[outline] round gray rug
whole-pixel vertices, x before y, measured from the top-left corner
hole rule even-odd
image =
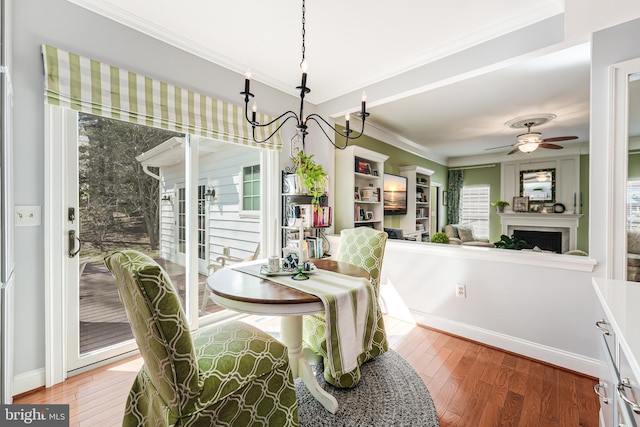
[[[361,366],[361,380],[354,389],[339,389],[325,382],[322,371],[316,372],[316,377],[321,386],[337,399],[339,407],[336,414],[331,414],[312,396],[299,378],[295,380],[301,427],[340,426],[348,427],[363,426],[417,426],[426,427],[439,426],[436,410],[429,392],[421,378],[403,358],[391,350]]]

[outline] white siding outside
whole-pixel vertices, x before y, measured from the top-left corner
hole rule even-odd
[[[240,214],[240,205],[241,165],[260,164],[260,151],[253,148],[229,146],[215,153],[203,153],[200,158],[199,168],[200,172],[199,180],[207,186],[213,186],[216,193],[214,200],[207,201],[208,223],[208,262],[212,261],[223,253],[225,247],[229,248],[231,256],[243,259],[253,254],[260,240],[260,225],[261,219],[259,215],[244,216]],[[161,195],[167,194],[171,195],[171,202],[161,202],[160,237],[162,257],[176,262],[176,229],[177,189],[184,186],[184,167],[182,163],[175,166],[163,167],[160,172],[165,186],[160,190]]]

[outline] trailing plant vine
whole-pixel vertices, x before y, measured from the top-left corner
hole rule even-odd
[[[321,165],[316,163],[313,159],[314,155],[306,155],[305,151],[300,150],[294,160],[296,167],[296,174],[300,181],[306,188],[306,192],[313,197],[311,201],[311,204],[317,207],[319,203],[319,198],[325,194],[327,189],[327,174]]]

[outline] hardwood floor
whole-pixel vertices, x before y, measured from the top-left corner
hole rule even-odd
[[[411,364],[423,379],[433,397],[442,427],[496,426],[517,426],[598,427],[598,401],[593,389],[596,379],[577,374],[463,339],[394,319],[386,316],[385,320],[390,346]],[[18,397],[14,403],[64,403],[70,405],[70,427],[119,426],[129,388],[142,363],[141,357],[134,357],[70,378],[62,384]],[[252,316],[247,321],[271,331],[279,323],[272,318]]]

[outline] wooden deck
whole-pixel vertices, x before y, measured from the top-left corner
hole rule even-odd
[[[80,282],[80,353],[85,354],[102,348],[129,340],[133,338],[124,307],[119,298],[116,286],[115,280],[104,264],[88,264],[83,271]],[[185,296],[185,270],[183,266],[164,260],[157,260],[166,270],[177,289],[179,296],[184,306]],[[224,310],[209,299],[204,315]],[[206,276],[199,274],[199,298],[203,298]]]

